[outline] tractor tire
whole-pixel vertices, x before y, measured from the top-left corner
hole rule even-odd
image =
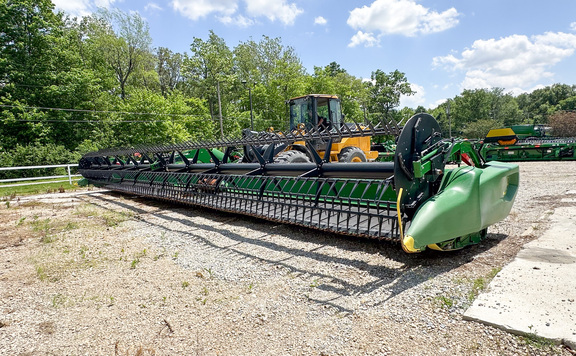
[[[280,153],[275,157],[274,162],[281,164],[302,163],[311,163],[310,158],[304,153],[300,151],[294,150],[285,151]]]
[[[341,150],[341,151],[338,157],[339,157],[339,162],[345,162],[343,163],[352,162],[365,162],[367,161],[365,153],[359,148],[357,147],[346,147]]]

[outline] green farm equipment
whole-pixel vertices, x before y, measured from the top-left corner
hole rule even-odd
[[[90,183],[117,191],[229,212],[244,214],[279,222],[293,224],[335,233],[399,242],[406,252],[419,252],[428,248],[445,251],[457,249],[480,242],[486,235],[488,226],[505,218],[511,209],[519,183],[519,170],[516,164],[496,162],[486,163],[469,142],[442,138],[439,125],[429,114],[418,114],[411,118],[401,130],[392,123],[367,124],[351,126],[343,123],[327,128],[311,128],[303,132],[297,130],[287,133],[268,132],[209,142],[189,142],[171,146],[156,146],[103,150],[84,155],[79,162],[80,172]],[[393,162],[334,162],[330,159],[333,142],[354,138],[393,134],[398,136]],[[303,143],[310,152],[312,162],[276,162],[277,153],[296,142]],[[239,161],[232,158],[232,153],[248,149],[254,157],[254,161]],[[185,152],[205,150],[210,156],[210,162],[200,161],[198,152],[191,159]],[[451,167],[446,162],[463,162],[467,164]],[[224,155],[217,157],[213,150],[218,147]],[[148,159],[135,158],[137,152]],[[322,151],[316,148],[324,144]]]
[[[542,125],[516,125],[508,128],[494,129],[489,131],[486,137],[482,142],[479,148],[480,153],[485,160],[490,161],[539,161],[562,160],[576,160],[576,138],[556,138],[546,136],[546,128]]]

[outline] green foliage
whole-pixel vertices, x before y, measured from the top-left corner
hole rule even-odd
[[[122,132],[120,145],[134,145],[146,143],[175,143],[198,138],[210,138],[214,124],[211,120],[206,108],[201,100],[186,100],[181,93],[175,92],[165,97],[160,94],[144,89],[134,90],[130,96],[118,105],[117,112],[144,113],[140,115],[127,115],[119,116],[117,122],[113,124],[113,132]]]
[[[68,151],[65,147],[50,143],[45,145],[37,144],[25,146],[18,145],[13,149],[0,151],[0,167],[27,166],[47,165],[66,164],[80,160],[80,154]],[[35,177],[58,175],[62,175],[66,174],[65,168],[49,168],[47,169],[42,169],[15,171],[6,171],[0,173],[0,178]]]
[[[126,99],[128,85],[135,81],[146,87],[156,84],[158,80],[154,76],[154,57],[151,51],[152,39],[149,34],[149,26],[138,13],[125,13],[117,9],[112,11],[101,7],[94,17],[94,24],[101,24],[92,28],[91,39],[94,43],[100,57],[103,61],[113,72],[118,84],[120,98]]]
[[[427,111],[437,118],[444,133],[451,129],[453,136],[481,137],[491,128],[523,123],[545,123],[559,111],[576,110],[576,85],[556,84],[515,97],[499,88],[467,90],[449,100],[451,104],[450,123],[446,114],[447,102],[432,108],[398,108],[401,96],[414,94],[404,73],[398,70],[388,72],[378,69],[372,72],[371,81],[367,82],[350,74],[336,62],[314,68],[313,74],[307,73],[294,49],[283,44],[281,39],[263,36],[258,40],[250,39],[232,47],[211,30],[206,39],[193,38],[189,54],[173,52],[165,47],[151,48],[152,40],[147,22],[136,13],[101,9],[93,15],[71,20],[53,11],[55,5],[49,0],[5,0],[0,2],[0,151],[0,166],[69,163],[77,161],[81,154],[103,148],[153,143],[169,144],[189,140],[198,140],[240,135],[242,129],[250,127],[251,106],[255,130],[287,130],[288,124],[285,100],[310,93],[337,94],[342,100],[343,113],[348,119],[377,121],[385,117],[403,122],[415,113]]]
[[[518,96],[517,100],[520,110],[525,114],[527,121],[526,123],[541,124],[545,124],[549,115],[553,114],[557,110],[561,102],[570,98],[576,96],[576,85],[556,84],[539,89],[537,89],[529,93],[522,94]]]
[[[388,117],[391,110],[399,105],[401,95],[405,95],[409,96],[414,94],[410,86],[404,73],[396,70],[387,74],[379,69],[372,73],[371,78],[372,82],[368,82],[370,97],[370,105],[369,107],[372,112],[380,112],[386,117]]]
[[[462,134],[465,138],[474,139],[483,139],[490,130],[502,126],[498,121],[491,119],[482,119],[472,122],[467,125],[462,130]]]

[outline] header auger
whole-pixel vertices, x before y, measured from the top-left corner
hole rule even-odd
[[[402,130],[394,123],[332,124],[331,128],[312,128],[281,133],[273,132],[249,134],[240,139],[195,143],[190,142],[171,146],[155,146],[98,151],[85,155],[79,163],[81,173],[90,183],[117,191],[236,213],[342,234],[395,241],[399,241],[405,251],[412,253],[426,249],[451,250],[480,242],[486,235],[487,227],[505,218],[512,207],[519,181],[518,167],[514,164],[494,162],[485,163],[469,142],[442,139],[439,126],[434,118],[426,113],[411,117]],[[395,162],[331,162],[333,142],[353,137],[370,137],[376,135],[398,135]],[[309,162],[288,163],[275,160],[277,154],[297,142],[307,148],[311,157]],[[251,159],[237,158],[237,152],[250,153]],[[462,161],[468,164],[449,168],[448,163]]]

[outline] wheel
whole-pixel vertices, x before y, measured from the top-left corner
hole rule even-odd
[[[274,162],[282,164],[299,163],[311,163],[310,158],[304,153],[300,151],[294,150],[285,151],[280,153],[275,157]]]
[[[360,148],[356,147],[346,147],[344,148],[343,148],[339,155],[339,162],[366,162],[366,156],[365,154]]]

